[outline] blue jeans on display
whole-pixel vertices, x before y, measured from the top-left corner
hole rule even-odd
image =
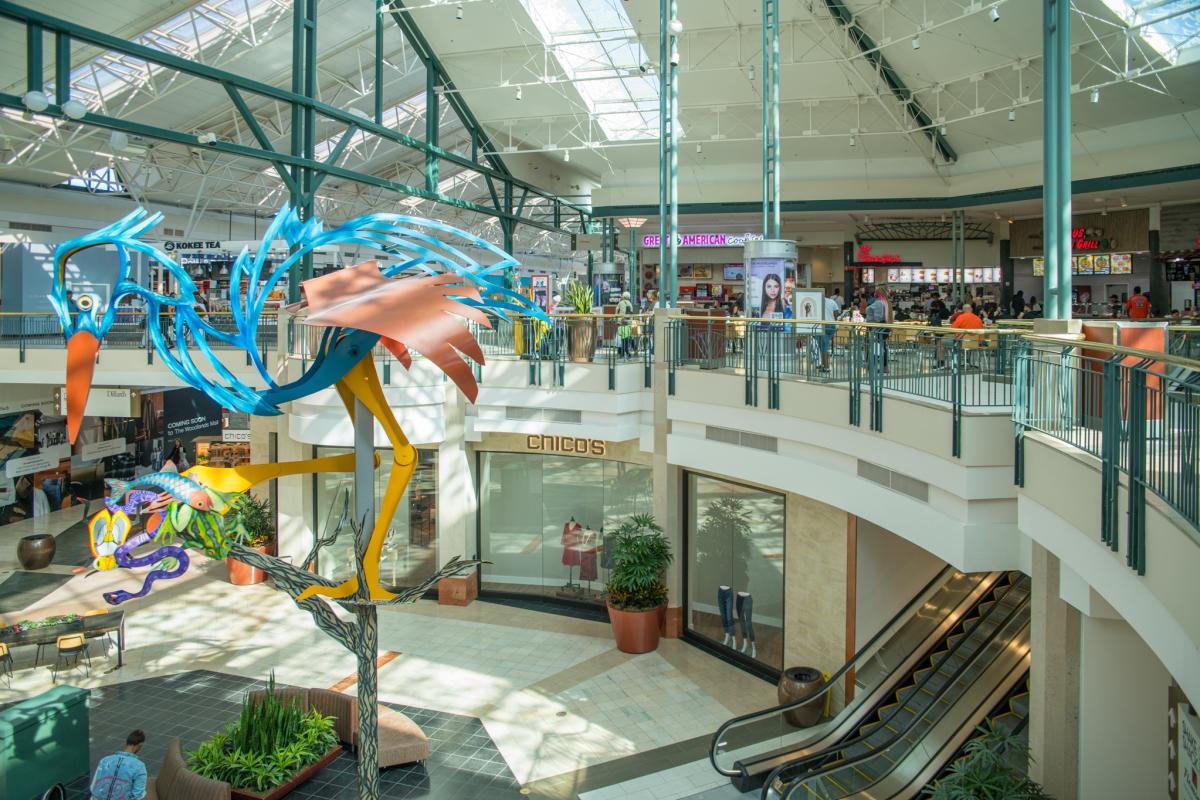
[[[734,635],[734,609],[733,590],[729,587],[719,587],[717,598],[722,625],[726,634],[730,635]]]
[[[743,641],[755,642],[755,637],[752,622],[752,609],[753,603],[751,594],[739,592],[736,598],[736,608],[737,618],[740,624]]]

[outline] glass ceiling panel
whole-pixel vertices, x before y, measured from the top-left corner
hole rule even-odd
[[[650,61],[620,0],[520,0],[568,77],[572,81],[603,132],[611,140],[653,139],[659,136],[659,88],[657,79],[639,74],[639,67]]]
[[[63,182],[59,186],[99,193],[126,193],[127,191],[114,168],[110,166],[102,166],[84,172]]]
[[[1200,10],[1194,0],[1103,0],[1106,6],[1129,26],[1138,26],[1141,38],[1172,65],[1193,61],[1200,57]]]

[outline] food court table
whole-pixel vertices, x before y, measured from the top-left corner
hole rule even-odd
[[[104,613],[82,616],[79,620],[14,632],[10,631],[0,632],[0,642],[8,644],[10,648],[25,645],[40,645],[55,644],[60,636],[82,632],[89,639],[112,633],[117,633],[117,668],[123,667],[124,631],[124,611],[118,610]]]

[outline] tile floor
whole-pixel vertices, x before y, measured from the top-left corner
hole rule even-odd
[[[460,608],[422,601],[414,605],[380,611],[380,648],[401,654],[379,670],[380,700],[424,714],[467,721],[446,727],[448,737],[480,742],[486,735],[514,782],[502,791],[523,787],[536,797],[565,798],[702,760],[712,731],[728,717],[774,704],[774,687],[677,640],[664,640],[658,651],[634,657],[615,651],[608,624],[485,602]],[[197,556],[187,577],[158,584],[150,596],[126,604],[126,667],[114,671],[115,657],[95,653],[91,677],[80,670],[71,674],[70,683],[114,693],[136,681],[192,674],[219,675],[231,681],[264,679],[272,669],[283,684],[331,686],[355,672],[354,658],[315,627],[308,616],[270,586],[234,587],[225,582],[224,565]],[[87,578],[79,574],[23,612],[30,615],[99,607],[101,592],[137,584],[141,576],[104,572]],[[16,652],[16,674],[10,687],[0,683],[0,702],[10,702],[48,689],[52,682],[47,665],[32,668],[32,653]],[[447,756],[440,781],[479,786],[479,777]],[[435,796],[439,782],[408,776],[401,780],[413,793],[388,796]]]

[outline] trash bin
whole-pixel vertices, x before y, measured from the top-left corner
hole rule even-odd
[[[777,691],[778,702],[782,705],[808,697],[823,684],[823,674],[813,667],[801,666],[784,670],[778,682]],[[817,723],[822,715],[824,703],[818,699],[783,713],[785,718],[791,724],[798,727],[809,727]]]

